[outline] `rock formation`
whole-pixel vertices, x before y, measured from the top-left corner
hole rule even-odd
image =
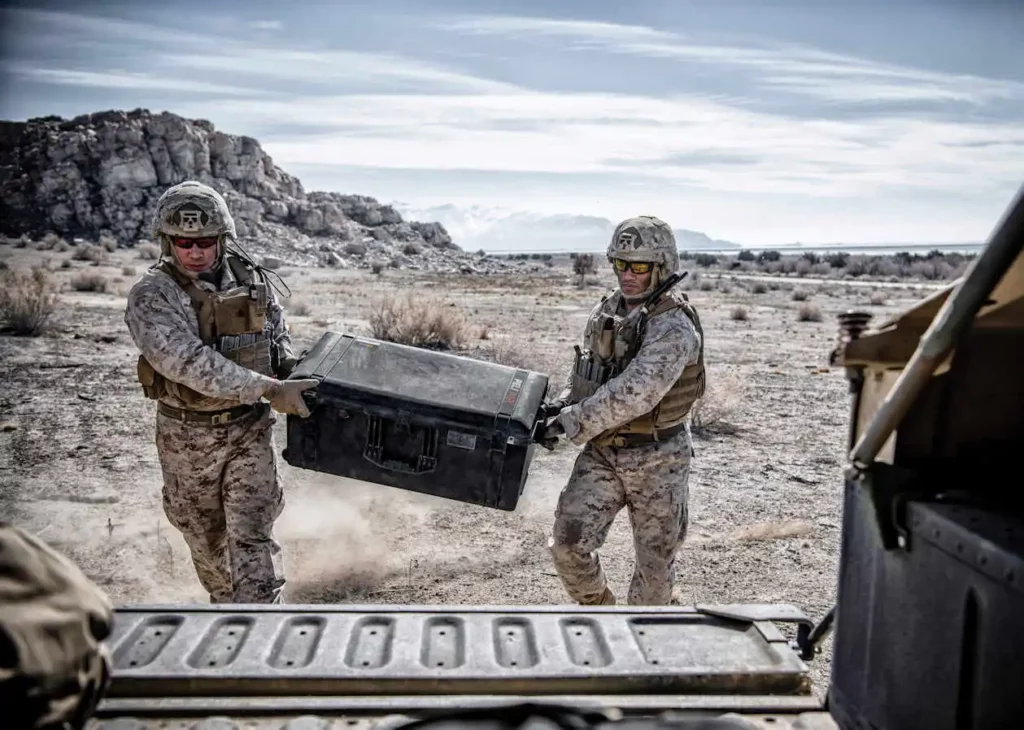
[[[140,110],[92,113],[68,120],[48,116],[23,122],[0,121],[0,235],[37,237],[53,232],[69,240],[111,237],[124,247],[152,237],[150,226],[157,199],[169,186],[190,178],[205,182],[223,194],[233,214],[242,246],[253,255],[274,257],[293,264],[384,265],[434,269],[466,268],[481,259],[462,252],[440,223],[405,221],[394,208],[367,196],[305,191],[299,180],[278,168],[256,139],[219,132],[211,122]]]

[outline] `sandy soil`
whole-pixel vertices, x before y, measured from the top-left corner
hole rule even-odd
[[[853,308],[869,309],[879,322],[934,290],[929,285],[886,286],[884,304],[871,285],[830,282],[718,280],[704,273],[703,280],[684,282],[705,323],[710,392],[706,408],[731,426],[697,439],[691,486],[691,524],[677,579],[685,603],[778,602],[795,604],[817,620],[833,602],[839,549],[842,470],[847,432],[848,388],[841,370],[827,368],[836,333],[835,314]],[[2,246],[0,258],[12,268],[50,262],[63,286],[53,331],[39,338],[0,336],[0,515],[27,527],[69,555],[120,604],[206,601],[182,540],[163,515],[160,500],[161,478],[153,440],[154,410],[134,379],[136,352],[123,323],[124,293],[148,264],[131,251],[118,251],[103,267],[77,261],[59,268],[71,255]],[[566,604],[546,549],[555,501],[579,449],[563,443],[554,452],[538,451],[519,510],[509,514],[282,466],[288,504],[277,529],[285,551],[288,602]],[[589,287],[577,288],[568,269],[551,268],[533,279],[446,277],[389,270],[381,278],[360,272],[291,268],[282,272],[294,293],[286,308],[307,313],[289,315],[298,349],[309,346],[326,329],[366,332],[368,311],[376,296],[407,289],[438,295],[466,318],[470,356],[502,359],[549,373],[560,383],[590,308],[613,281],[606,270]],[[600,554],[617,595],[623,596],[634,563],[627,517],[621,514]],[[75,292],[66,283],[84,270],[108,277],[108,292]],[[822,321],[798,321],[793,286],[809,293],[808,305],[821,308]],[[829,648],[813,664],[819,693],[827,680]],[[284,448],[284,418],[277,423],[277,449]],[[732,319],[735,307],[746,308],[746,321]]]

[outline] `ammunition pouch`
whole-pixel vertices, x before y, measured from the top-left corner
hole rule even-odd
[[[592,395],[605,383],[617,373],[610,363],[599,361],[591,351],[582,352],[577,348],[573,369],[570,381],[570,394],[568,400],[569,404],[574,404]]]
[[[264,333],[260,332],[219,337],[216,349],[226,358],[246,368],[262,374],[269,375],[273,372],[270,344]]]
[[[219,336],[263,332],[265,324],[267,307],[266,284],[253,284],[248,287],[240,287],[221,293],[210,295],[214,331]]]
[[[140,355],[138,360],[137,369],[138,380],[142,386],[145,397],[154,400],[159,400],[166,395],[170,394],[187,405],[195,404],[206,397],[202,394],[184,385],[167,379],[152,366],[145,357]]]

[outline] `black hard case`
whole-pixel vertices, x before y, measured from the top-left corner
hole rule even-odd
[[[293,466],[508,511],[514,510],[522,493],[535,448],[534,433],[548,383],[547,375],[466,357],[346,334],[327,331],[296,367],[288,379],[316,378],[321,384],[304,394],[312,414],[307,418],[287,416],[287,446],[282,456]]]

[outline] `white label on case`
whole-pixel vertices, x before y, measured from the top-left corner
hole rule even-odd
[[[474,450],[476,446],[477,435],[448,430],[446,442],[450,446],[468,450]]]

